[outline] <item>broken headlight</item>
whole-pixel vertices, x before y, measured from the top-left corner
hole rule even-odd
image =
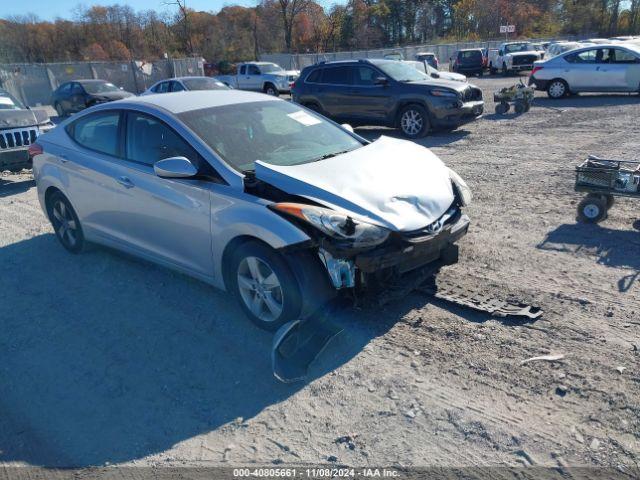
[[[371,247],[381,244],[388,238],[390,231],[386,229],[358,219],[357,220],[348,215],[325,208],[297,203],[277,203],[269,206],[275,210],[299,218],[332,238],[349,242],[355,247]]]
[[[458,193],[462,206],[469,206],[472,201],[472,194],[470,189],[466,183],[456,172],[449,168],[450,177],[453,184]]]

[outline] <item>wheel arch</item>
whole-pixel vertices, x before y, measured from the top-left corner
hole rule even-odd
[[[43,200],[44,198],[44,209],[47,216],[51,222],[50,208],[50,204],[49,203],[50,199],[53,194],[58,192],[67,198],[62,191],[57,187],[53,185],[47,187],[44,193]]]

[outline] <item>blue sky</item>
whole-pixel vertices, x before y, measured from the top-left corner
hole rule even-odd
[[[58,17],[71,18],[73,10],[79,5],[89,6],[94,5],[108,5],[116,3],[127,4],[136,10],[142,10],[153,9],[158,11],[171,10],[176,8],[165,4],[167,0],[94,0],[88,1],[84,0],[30,0],[24,3],[10,0],[0,0],[0,16],[4,18],[15,15],[23,15],[27,13],[32,13],[44,20],[52,20]],[[209,11],[217,11],[228,5],[256,6],[258,0],[187,0],[187,6],[196,10]],[[345,3],[345,0],[326,0],[318,2],[328,7],[335,3]]]

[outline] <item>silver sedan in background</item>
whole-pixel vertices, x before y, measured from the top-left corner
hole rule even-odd
[[[596,45],[575,49],[547,60],[535,62],[528,84],[533,84],[539,90],[546,90],[549,96],[554,99],[561,98],[572,93],[587,92],[640,92],[640,47],[630,44],[615,43],[606,45]]]
[[[230,90],[232,89],[219,81],[211,77],[201,76],[187,76],[185,77],[179,77],[162,80],[157,82],[142,93],[141,95],[149,95],[154,94],[187,91],[218,90]]]
[[[370,144],[353,132],[295,104],[262,94],[237,91],[199,91],[142,96],[91,108],[62,123],[30,147],[39,200],[62,245],[70,252],[79,253],[87,241],[103,244],[180,271],[232,292],[249,318],[262,328],[273,330],[287,322],[314,312],[341,291],[357,292],[421,267],[457,262],[457,248],[452,244],[465,234],[470,220],[461,211],[471,198],[465,182],[430,151],[411,142],[384,137]]]

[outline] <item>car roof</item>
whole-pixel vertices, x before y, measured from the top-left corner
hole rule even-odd
[[[281,101],[280,99],[262,93],[258,93],[236,90],[205,90],[203,91],[188,91],[176,92],[168,94],[154,94],[136,97],[132,97],[116,102],[112,102],[111,105],[120,102],[130,104],[143,104],[156,106],[166,110],[172,113],[177,114],[189,111],[229,105],[265,101]]]

